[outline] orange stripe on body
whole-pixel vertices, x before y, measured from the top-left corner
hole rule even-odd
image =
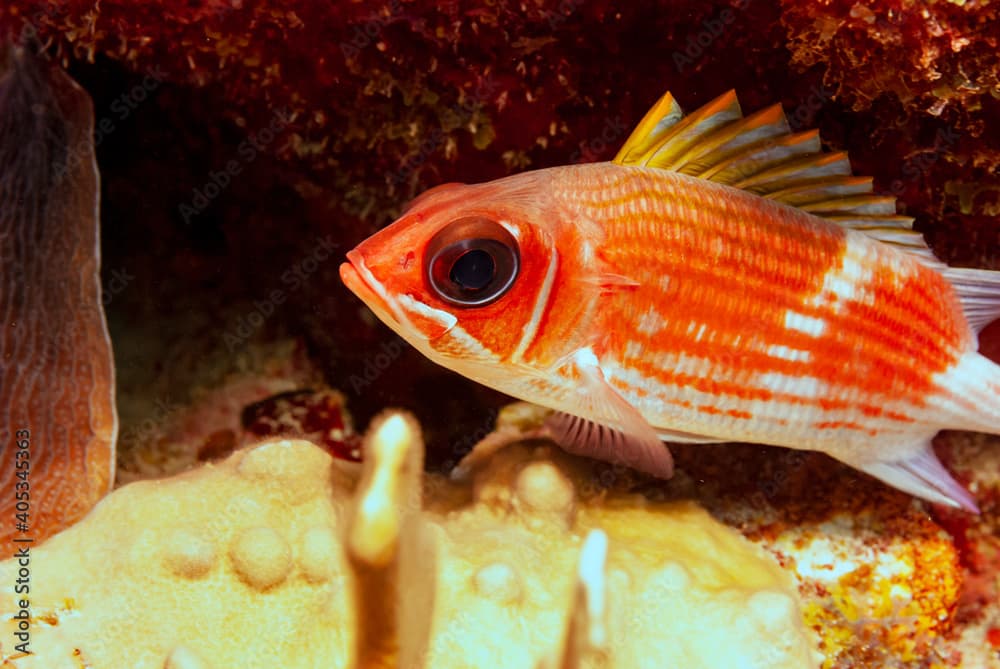
[[[688,388],[721,397],[782,402],[814,407],[823,411],[857,409],[859,421],[878,418],[907,424],[916,420],[907,413],[880,408],[887,399],[919,408],[935,390],[932,376],[954,364],[968,341],[967,328],[949,286],[935,271],[857,237],[850,240],[843,230],[787,208],[669,173],[613,167],[587,188],[575,190],[573,198],[585,216],[603,221],[606,236],[599,256],[620,273],[641,283],[637,290],[616,293],[601,303],[604,351],[660,388]],[[849,245],[873,256],[863,268],[870,278],[864,285],[854,285],[854,299],[844,300],[823,288],[827,276],[841,268]],[[836,393],[828,397],[803,397],[775,392],[752,381],[755,376],[774,373],[795,377],[816,377]],[[655,354],[676,354],[713,361],[703,369],[681,372],[656,365]],[[789,328],[785,321],[789,312],[826,323],[820,336]],[[664,315],[661,330],[639,331],[633,325],[652,312]],[[808,353],[808,359],[784,359],[768,354],[769,346]],[[628,341],[641,345],[641,351],[626,352]],[[700,406],[701,413],[723,412],[717,407]],[[842,429],[854,429],[850,421],[839,421]]]
[[[821,422],[813,423],[813,427],[820,430],[833,429],[844,429],[867,432],[872,436],[876,435],[876,430],[871,430],[860,424],[854,422],[844,421],[825,421]]]

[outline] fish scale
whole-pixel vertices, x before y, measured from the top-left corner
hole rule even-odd
[[[616,385],[628,394],[632,385],[643,388],[646,407],[651,393],[670,406],[686,399],[697,407],[702,419],[692,414],[684,425],[685,430],[712,433],[723,423],[730,438],[754,440],[773,427],[766,421],[749,422],[760,409],[750,397],[767,400],[772,412],[786,416],[784,442],[790,446],[817,429],[831,433],[823,439],[844,442],[844,431],[873,437],[883,430],[899,431],[900,423],[915,423],[909,412],[877,412],[877,406],[904,401],[915,408],[925,406],[933,376],[956,364],[969,340],[956,322],[957,303],[947,282],[936,273],[872,241],[857,236],[853,243],[875,249],[872,269],[904,264],[916,277],[905,282],[895,281],[901,269],[873,274],[872,281],[849,284],[859,297],[867,291],[879,294],[881,310],[875,319],[863,301],[848,300],[809,306],[810,298],[819,294],[827,276],[841,265],[847,246],[845,232],[789,209],[777,216],[748,203],[727,208],[737,220],[725,220],[711,209],[724,199],[714,193],[700,198],[690,193],[699,189],[719,190],[718,185],[694,180],[685,186],[686,198],[674,198],[669,211],[654,199],[649,216],[622,224],[621,220],[605,224],[604,256],[618,273],[648,277],[633,293],[617,297],[619,305],[605,309],[609,332],[615,322],[634,322],[639,312],[669,309],[663,330],[644,337],[637,330],[608,340],[602,354],[638,374]],[[851,398],[854,406],[831,406],[820,396],[778,392],[769,384],[754,383],[743,371],[819,380]],[[677,174],[618,170],[618,181],[635,180],[638,185],[617,184],[618,190],[597,191],[584,215],[599,221],[606,208],[599,195],[617,204],[626,192],[643,199],[646,192],[668,190],[644,186],[645,180],[678,180]],[[787,327],[785,315],[790,310],[824,322],[829,335],[814,338]],[[667,360],[655,361],[652,351],[698,356],[705,361],[694,373],[678,374]],[[743,343],[754,338],[773,346],[809,353],[809,360],[785,360]],[[952,325],[915,349],[909,342],[920,338],[911,322]],[[671,285],[694,285],[692,290],[661,291],[653,278],[664,275],[678,278]],[[823,414],[846,408],[862,410],[855,420],[825,420]],[[676,412],[646,415],[654,426],[679,424]],[[679,252],[665,253],[640,241],[651,237],[669,240]],[[939,425],[955,417],[923,411],[920,424]],[[726,250],[736,245],[760,251],[749,256],[717,251],[718,239]],[[629,356],[622,343],[638,341],[640,353]],[[933,290],[908,290],[914,281]],[[726,193],[732,200],[749,199],[741,193]],[[747,276],[760,282],[744,291]],[[704,324],[694,332],[685,325],[691,321]],[[818,411],[803,409],[810,399]],[[572,178],[584,180],[587,174],[578,171]],[[693,268],[687,257],[700,259]],[[790,410],[776,408],[786,402]],[[706,394],[716,399],[706,404]]]
[[[804,401],[799,394],[784,399],[769,386],[755,385],[737,373],[744,370],[814,378],[855,391],[860,407],[896,399],[907,389],[895,386],[876,393],[854,385],[865,366],[890,365],[893,373],[877,377],[898,380],[910,376],[914,386],[957,361],[959,347],[947,345],[958,337],[954,331],[936,340],[941,354],[933,367],[914,355],[935,350],[923,347],[910,350],[905,360],[886,360],[894,351],[909,348],[906,334],[886,343],[884,322],[876,331],[866,326],[873,318],[836,316],[830,303],[815,308],[806,303],[821,292],[827,276],[841,265],[846,248],[845,231],[793,210],[762,212],[756,202],[739,192],[716,193],[721,187],[697,179],[675,186],[681,178],[670,172],[637,168],[616,170],[614,181],[599,176],[608,166],[574,171],[573,182],[597,180],[603,188],[586,188],[593,198],[576,204],[585,217],[604,222],[603,256],[619,273],[646,278],[637,290],[619,297],[620,309],[607,305],[609,332],[614,321],[632,322],[651,310],[669,308],[670,318],[664,318],[664,331],[644,338],[640,354],[629,358],[612,337],[603,353],[640,372],[644,390],[678,378],[668,365],[650,365],[650,351],[670,351],[703,357],[707,363],[662,398],[683,399],[683,391],[700,381],[714,384],[719,404],[698,404],[704,419],[684,427],[706,432],[719,420],[733,425],[731,412],[752,418],[753,410],[735,408],[740,398],[754,393],[773,402],[787,401],[800,408]],[[917,315],[936,323],[951,321],[955,303],[927,303],[901,286],[888,297],[900,300],[901,315],[893,320],[905,326]],[[841,338],[840,346],[786,327],[788,310],[823,321]],[[764,350],[748,350],[744,340],[755,338],[768,345],[812,353],[812,361],[782,361]],[[800,411],[800,429],[853,430],[864,429],[858,421],[823,421]],[[645,201],[648,213],[625,220],[608,212],[631,199]],[[658,289],[657,276],[677,277],[672,294]],[[744,426],[733,438],[753,438],[766,425]],[[843,356],[856,350],[873,352],[869,357],[855,356],[855,365],[843,368]],[[926,385],[907,393],[919,402],[927,391]],[[672,251],[647,243],[650,238],[661,239]],[[659,420],[653,415],[653,426],[677,421],[674,416]],[[867,284],[854,282],[850,288],[861,295]],[[887,298],[882,315],[889,314],[894,305]],[[951,290],[941,278],[939,288],[945,295]],[[703,325],[695,332],[686,326],[693,321]],[[858,243],[875,248],[875,242],[859,238]],[[733,360],[740,365],[718,364],[718,360]],[[833,410],[815,398],[823,412]],[[626,341],[635,341],[639,333],[633,332]],[[802,435],[789,431],[789,441]],[[890,258],[905,265],[907,258]],[[573,191],[572,185],[556,191]],[[697,190],[710,191],[699,198]],[[750,318],[756,327],[746,327]],[[649,181],[667,182],[650,186]]]
[[[872,180],[851,175],[846,153],[823,153],[815,131],[793,135],[779,106],[744,117],[731,91],[686,117],[668,93],[653,107],[612,162],[541,169],[482,184],[440,186],[420,196],[397,221],[350,252],[341,277],[382,319],[429,358],[485,385],[555,410],[545,427],[569,451],[627,464],[660,477],[672,474],[672,459],[660,440],[694,442],[747,441],[822,451],[902,489],[932,501],[975,510],[974,501],[937,461],[929,443],[938,429],[968,427],[1000,434],[1000,368],[976,353],[975,332],[1000,313],[1000,273],[948,267],[935,258],[908,218],[896,215],[893,198],[872,193]],[[478,254],[471,264],[457,260],[470,251]]]
[[[784,438],[791,446],[812,430],[862,432],[871,437],[885,430],[900,432],[900,423],[914,423],[909,412],[884,412],[876,407],[904,399],[914,406],[924,406],[932,376],[957,363],[963,342],[956,327],[937,340],[937,347],[910,348],[908,336],[915,335],[906,318],[955,324],[954,304],[936,300],[921,300],[918,291],[907,291],[908,284],[889,285],[889,295],[900,304],[896,318],[875,330],[864,325],[871,322],[870,314],[835,314],[830,306],[809,309],[805,302],[814,292],[802,282],[792,290],[784,288],[790,280],[801,279],[802,264],[794,261],[762,268],[761,275],[770,274],[777,291],[753,290],[709,303],[703,297],[724,295],[740,282],[733,279],[715,290],[669,295],[657,290],[642,291],[652,283],[647,281],[634,294],[621,298],[623,313],[611,315],[608,320],[634,320],[627,311],[669,307],[673,322],[664,324],[664,331],[645,337],[638,355],[628,356],[619,339],[610,339],[606,355],[620,359],[624,367],[639,373],[633,384],[615,384],[627,393],[641,387],[646,397],[660,385],[659,400],[673,404],[678,400],[698,401],[703,418],[697,422],[689,421],[683,426],[690,431],[719,433],[720,423],[733,439],[752,439],[773,428],[765,422],[743,424],[730,418],[764,418],[748,396],[768,400],[771,415],[796,416]],[[821,413],[798,410],[805,400],[801,393],[779,393],[769,386],[756,385],[743,372],[754,369],[758,374],[779,373],[790,378],[815,378],[842,389],[855,407],[825,402],[823,397],[812,398]],[[617,251],[606,255],[618,270],[628,274],[627,265],[642,266],[647,276],[662,273],[694,280],[700,288],[705,275],[692,277],[685,262],[671,262],[671,254],[650,255],[646,248],[617,241],[614,226],[608,226],[608,245]],[[748,350],[743,342],[729,347],[726,343],[747,336],[746,317],[773,325],[762,338],[769,346],[809,352],[810,360],[787,361],[761,350]],[[809,337],[790,329],[781,321],[789,308],[824,321],[837,343]],[[831,252],[831,244],[801,244],[806,256],[825,260],[815,264],[816,272],[809,284],[815,287],[841,260],[844,248]],[[666,359],[651,365],[651,350],[701,356],[706,362],[693,374],[678,375]],[[903,380],[881,390],[854,382],[864,380],[863,370],[873,367],[891,368],[892,378]],[[711,320],[709,342],[686,329],[683,314],[691,312],[693,319]],[[851,421],[822,419],[822,414],[857,407],[863,416]],[[647,416],[654,426],[677,424],[676,414],[656,415]],[[943,295],[951,288],[932,271],[914,270],[936,280]],[[953,417],[924,413],[922,423],[939,423]],[[705,385],[712,385],[717,403],[705,404]],[[754,266],[744,258],[739,265],[741,272],[754,274]],[[757,230],[749,220],[729,228]],[[844,365],[844,356],[856,351],[866,354],[849,357],[853,364]],[[896,323],[901,330],[896,337],[886,337]],[[779,408],[783,402],[796,408],[787,412]],[[784,303],[772,299],[779,293],[788,298]],[[757,254],[761,263],[775,256]],[[705,249],[692,248],[691,255],[703,254]],[[632,332],[628,341],[635,341],[642,333]],[[662,219],[647,224],[662,227]],[[843,439],[843,435],[833,434],[828,439]],[[691,227],[683,219],[677,225]]]

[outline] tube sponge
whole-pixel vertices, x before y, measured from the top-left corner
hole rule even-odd
[[[90,97],[62,69],[31,53],[28,47],[0,47],[0,313],[5,314],[0,341],[0,492],[0,545],[14,537],[43,539],[82,517],[112,486],[117,425],[112,352],[102,304],[98,234],[98,178],[93,139],[93,112]]]

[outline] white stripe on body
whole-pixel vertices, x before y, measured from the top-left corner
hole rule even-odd
[[[940,396],[933,398],[928,409],[935,412],[943,427],[967,430],[973,429],[996,434],[1000,433],[1000,367],[977,352],[969,351],[962,356],[953,367],[934,376],[932,381],[943,390]]]
[[[884,443],[889,447],[897,443],[911,445],[915,434],[923,435],[935,429],[922,415],[915,415],[916,423],[903,422],[882,416],[869,416],[849,404],[870,401],[846,389],[835,392],[819,378],[808,376],[797,377],[778,373],[755,374],[737,371],[724,379],[751,389],[760,389],[806,399],[844,400],[849,407],[824,409],[820,405],[789,401],[753,399],[717,395],[690,387],[664,383],[647,378],[639,371],[607,360],[600,365],[612,385],[637,407],[655,428],[717,437],[721,440],[758,442],[824,451],[836,456],[860,450],[870,452]],[[659,354],[657,362],[678,373],[704,379],[714,373],[716,379],[722,380],[710,359],[678,354]],[[914,415],[913,407],[901,402],[886,400],[877,402],[882,409],[906,415]],[[857,423],[863,430],[840,427],[817,429],[816,423]],[[708,413],[697,410],[700,406],[713,407],[718,412]],[[748,419],[727,414],[731,411],[752,416]],[[867,430],[877,431],[873,437]]]

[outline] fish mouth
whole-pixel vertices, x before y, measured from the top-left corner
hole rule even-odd
[[[385,289],[366,266],[363,255],[355,249],[347,253],[348,262],[342,263],[339,269],[340,277],[345,286],[361,299],[375,314],[378,318],[398,332],[402,320],[399,316],[399,308],[391,297],[386,293]]]
[[[435,358],[426,330],[418,329],[406,311],[413,311],[415,316],[438,323],[439,329],[438,336],[445,334],[454,326],[454,322],[441,322],[456,319],[448,314],[431,308],[406,294],[398,296],[392,295],[367,267],[363,254],[356,249],[347,253],[348,262],[342,263],[340,267],[340,277],[345,286],[359,297],[374,314],[380,320],[404,340],[428,357]]]
[[[340,267],[340,277],[345,286],[354,293],[373,310],[379,312],[380,318],[382,313],[392,314],[393,310],[389,303],[389,299],[380,283],[375,279],[365,264],[363,256],[355,249],[347,253],[348,262],[342,263]]]

